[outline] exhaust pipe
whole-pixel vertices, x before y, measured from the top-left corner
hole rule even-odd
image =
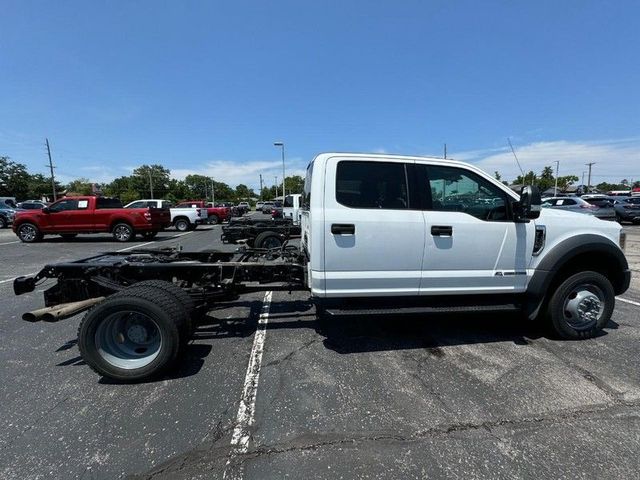
[[[55,322],[72,316],[91,307],[92,306],[104,300],[106,297],[98,297],[80,301],[61,304],[49,307],[45,307],[40,309],[25,313],[22,316],[22,320],[30,322],[44,321],[47,322]]]

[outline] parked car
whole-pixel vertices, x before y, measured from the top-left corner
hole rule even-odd
[[[615,217],[615,213],[610,209],[605,208],[601,209],[596,205],[593,205],[579,197],[553,197],[545,200],[542,204],[542,208],[551,208],[591,215],[604,220],[613,220]]]
[[[79,196],[77,197],[66,197],[40,210],[23,210],[16,215],[13,225],[13,230],[21,241],[28,243],[40,241],[47,234],[57,234],[66,239],[74,238],[79,233],[95,233],[110,232],[116,241],[124,242],[133,240],[138,232],[146,239],[153,239],[157,233],[170,225],[170,214],[168,210],[149,208],[136,208],[126,209],[118,199],[105,197],[89,196]]]
[[[626,198],[620,197],[614,202],[614,208],[617,221],[621,223],[626,221],[634,223],[640,223],[640,196],[635,196]]]
[[[44,202],[37,200],[28,200],[19,203],[18,202],[17,207],[22,209],[33,210],[41,209],[47,206],[48,204]]]
[[[270,201],[266,201],[268,202],[263,202],[261,209],[262,213],[265,214],[271,214],[272,209],[274,206],[274,202]]]
[[[596,217],[608,220],[616,220],[616,215],[614,207],[614,199],[603,196],[591,196],[586,199],[583,195],[582,199],[592,205],[595,205],[598,209],[595,214]]]
[[[159,199],[141,199],[128,204],[123,208],[161,208],[170,210],[171,224],[179,231],[183,232],[195,229],[199,225],[205,222],[203,221],[201,209],[193,206],[174,206],[171,201]]]
[[[264,203],[265,202],[259,201],[257,203],[256,201],[255,210],[257,211],[261,211]]]
[[[13,208],[11,208],[7,205],[3,203],[0,203],[0,228],[6,228],[13,223],[17,210]]]

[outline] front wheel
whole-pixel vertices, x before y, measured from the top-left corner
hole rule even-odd
[[[549,320],[554,331],[563,339],[583,339],[595,337],[610,320],[615,304],[615,294],[612,284],[606,277],[599,273],[591,271],[586,271],[572,275],[559,285],[549,302],[548,311]]]
[[[212,225],[218,224],[219,222],[219,217],[216,215],[210,215],[208,218],[208,223]]]
[[[25,243],[33,243],[42,240],[43,236],[39,230],[34,224],[28,223],[24,223],[19,226],[16,233],[20,240]]]
[[[119,223],[114,226],[112,231],[113,237],[116,241],[121,242],[127,242],[135,238],[135,234],[133,228],[129,224],[123,223]]]

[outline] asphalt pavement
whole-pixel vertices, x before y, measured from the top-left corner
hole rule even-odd
[[[56,324],[21,322],[21,313],[42,306],[42,290],[18,297],[12,295],[11,278],[37,272],[44,264],[87,257],[102,252],[147,245],[144,241],[127,244],[114,243],[108,235],[81,236],[69,242],[54,237],[33,245],[21,244],[9,230],[0,230],[0,339],[0,479],[82,479],[355,478],[638,478],[640,469],[640,286],[635,278],[631,289],[618,301],[611,322],[599,338],[571,343],[547,338],[541,326],[506,315],[451,315],[318,320],[305,292],[253,293],[214,308],[197,332],[180,367],[162,380],[126,386],[103,380],[83,364],[76,346],[76,331],[82,314]],[[236,247],[220,244],[220,226],[207,226],[190,233],[164,232],[151,245],[181,245],[185,250],[218,249],[231,251]],[[629,227],[627,254],[637,279],[640,270],[640,227]]]

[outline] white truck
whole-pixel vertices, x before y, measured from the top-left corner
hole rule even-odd
[[[540,195],[535,187],[525,187],[520,196],[471,164],[433,158],[364,154],[320,154],[308,165],[301,207],[301,248],[285,244],[279,249],[239,249],[236,253],[147,250],[113,253],[68,263],[48,265],[34,277],[20,277],[13,282],[16,295],[32,291],[41,279],[56,278],[58,283],[45,292],[46,308],[23,315],[24,320],[57,320],[93,306],[80,323],[78,344],[82,357],[98,374],[121,380],[140,381],[159,374],[175,363],[179,353],[196,326],[199,316],[227,294],[279,289],[309,291],[321,317],[386,314],[424,314],[447,311],[504,312],[548,322],[557,336],[567,339],[589,338],[598,334],[611,318],[616,296],[628,290],[631,274],[623,251],[625,238],[620,226],[591,216],[540,208]],[[415,321],[429,321],[423,316]]]
[[[300,194],[290,194],[285,196],[283,204],[283,218],[291,220],[294,225],[299,225],[301,217],[301,208],[300,210],[302,195]]]
[[[198,225],[206,223],[208,216],[207,208],[199,208],[195,205],[190,207],[176,208],[171,201],[159,199],[142,199],[130,203],[124,206],[124,208],[142,208],[146,207],[153,208],[169,208],[171,215],[171,224],[179,231],[183,232],[197,229]]]

